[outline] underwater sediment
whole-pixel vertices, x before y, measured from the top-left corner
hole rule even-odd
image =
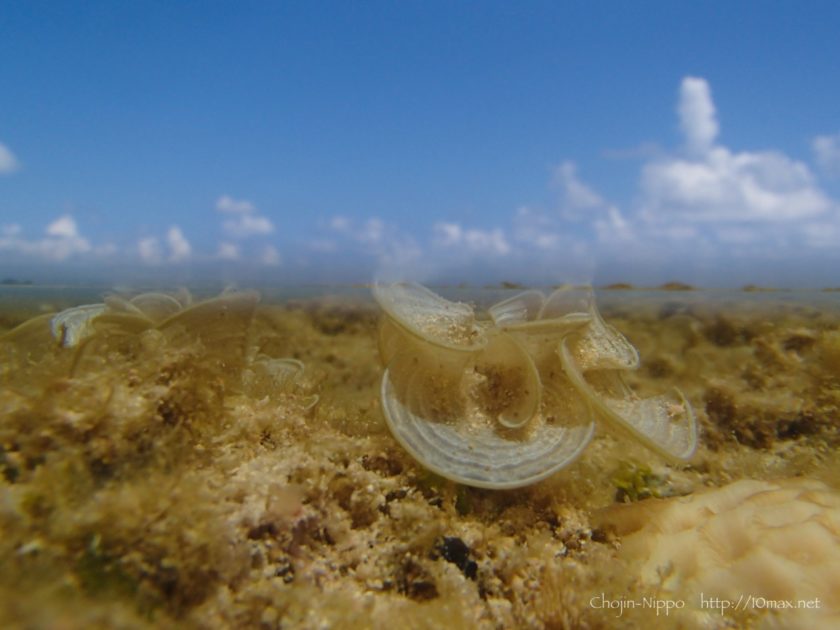
[[[608,291],[597,296],[604,319],[638,348],[642,364],[624,378],[643,399],[677,387],[694,409],[699,427],[697,452],[688,463],[670,463],[601,422],[592,442],[573,464],[533,485],[511,491],[470,488],[424,470],[389,433],[381,410],[378,330],[381,313],[365,291],[276,299],[243,291],[199,301],[186,293],[61,298],[19,287],[3,295],[0,316],[0,626],[14,628],[49,627],[358,628],[394,625],[419,628],[708,627],[833,627],[838,623],[840,525],[838,409],[840,405],[840,299],[830,293],[798,294]],[[79,304],[104,305],[82,324],[57,326],[51,313]],[[452,291],[446,297],[488,306],[512,291]]]

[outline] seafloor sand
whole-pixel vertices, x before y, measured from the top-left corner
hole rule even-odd
[[[178,627],[225,628],[404,628],[723,627],[830,627],[840,619],[840,463],[840,296],[828,293],[786,294],[609,291],[599,296],[604,316],[639,348],[643,365],[629,381],[645,397],[678,385],[697,411],[701,445],[690,465],[672,466],[622,435],[609,435],[603,426],[578,463],[543,482],[521,490],[495,491],[466,488],[424,471],[391,437],[380,414],[376,306],[361,292],[313,298],[261,302],[246,336],[225,338],[186,325],[62,349],[51,337],[47,317],[0,339],[0,626],[7,628]],[[0,335],[45,308],[65,308],[68,298],[27,300],[24,287],[0,304]],[[241,340],[252,357],[300,359],[304,372],[267,382],[236,352]],[[725,610],[722,603],[740,595],[754,598]],[[494,297],[476,290],[463,298],[486,302]],[[743,478],[774,483],[735,484]],[[780,609],[786,600],[802,609]]]

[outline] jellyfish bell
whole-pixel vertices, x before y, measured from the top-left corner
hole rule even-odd
[[[594,435],[597,416],[674,462],[690,458],[696,446],[696,423],[691,407],[678,390],[641,401],[624,383],[621,373],[639,367],[639,354],[629,341],[600,317],[591,288],[562,287],[546,297],[539,291],[529,290],[490,306],[488,320],[478,320],[471,305],[447,300],[416,283],[375,284],[373,295],[384,311],[378,345],[385,368],[380,394],[386,422],[394,436],[422,465],[445,477],[464,484],[488,488],[515,488],[539,481],[571,464],[583,451]]]

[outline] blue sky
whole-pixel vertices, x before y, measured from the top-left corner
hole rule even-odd
[[[3,3],[0,23],[0,275],[42,278],[109,274],[115,282],[131,274],[187,279],[201,273],[254,276],[270,283],[365,281],[380,273],[431,281],[511,280],[540,283],[582,280],[656,283],[675,278],[710,286],[744,283],[840,285],[840,106],[840,5],[833,2],[668,2],[288,2]]]

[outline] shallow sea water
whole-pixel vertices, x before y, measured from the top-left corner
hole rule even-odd
[[[378,310],[366,287],[261,289],[261,300],[225,298],[191,314],[157,313],[154,325],[101,320],[76,346],[62,347],[51,331],[49,313],[103,301],[107,288],[0,287],[0,626],[13,628],[168,627],[226,628],[509,627],[836,627],[840,613],[840,562],[827,567],[840,550],[840,430],[840,291],[600,290],[596,297],[603,316],[638,348],[643,363],[627,380],[642,397],[679,387],[695,410],[700,433],[698,452],[688,464],[670,465],[632,440],[600,426],[593,442],[573,465],[540,483],[519,490],[495,491],[465,487],[426,471],[390,436],[379,405]],[[436,288],[449,299],[472,302],[480,309],[517,292],[514,288]],[[217,291],[176,292],[164,308],[189,310],[188,301],[212,300]]]

